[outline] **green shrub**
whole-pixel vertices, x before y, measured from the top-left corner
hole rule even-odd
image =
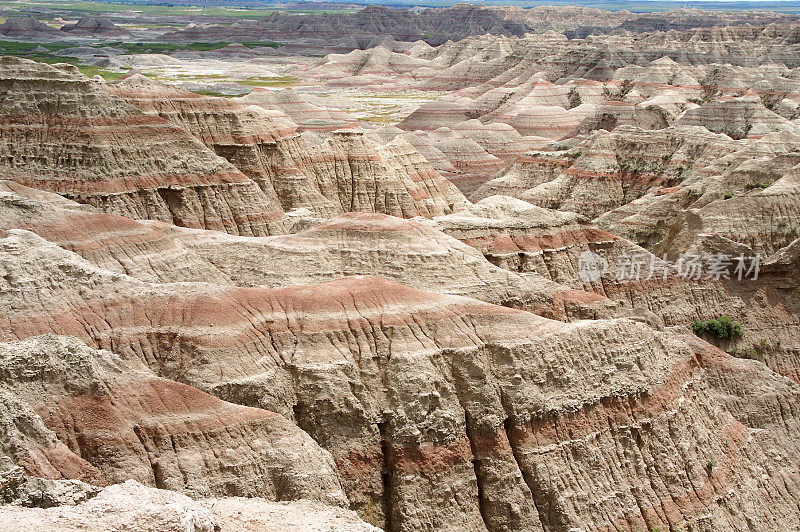
[[[743,333],[742,326],[727,316],[723,315],[715,319],[704,321],[697,320],[692,323],[691,327],[694,333],[698,336],[708,335],[720,339],[731,339],[741,337]]]

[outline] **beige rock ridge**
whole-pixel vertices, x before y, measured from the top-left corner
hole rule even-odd
[[[800,162],[800,155],[797,151],[798,136],[787,133],[772,133],[757,141],[726,142],[717,146],[725,150],[709,150],[707,154],[717,156],[698,158],[692,167],[685,166],[678,186],[652,190],[642,197],[598,217],[596,221],[600,227],[637,242],[659,254],[668,253],[673,259],[682,253],[703,248],[704,235],[716,235],[744,245],[759,253],[770,255],[797,237],[797,223],[794,214],[797,208],[797,166]]]
[[[577,212],[592,218],[632,202],[652,191],[663,190],[680,183],[692,169],[704,166],[736,150],[738,146],[727,136],[711,133],[700,127],[674,126],[654,132],[629,126],[618,126],[612,131],[597,131],[581,142],[577,142],[568,151],[554,152],[533,152],[518,160],[506,171],[487,183],[473,195],[474,200],[496,193],[508,194],[543,207]]]
[[[228,284],[232,281],[225,275],[209,265],[204,259],[176,242],[169,229],[173,225],[162,222],[155,222],[151,225],[114,214],[105,213],[86,205],[79,204],[52,193],[26,187],[15,182],[2,180],[0,184],[0,231],[16,228],[29,230],[69,251],[75,252],[96,266],[147,281],[185,281],[202,278],[209,282]]]
[[[796,402],[797,387],[755,362],[738,361],[706,344],[625,320],[584,321],[566,324],[464,298],[429,294],[372,278],[350,278],[319,286],[300,286],[272,291],[260,288],[228,290],[202,284],[152,285],[100,270],[27,232],[10,231],[2,243],[4,269],[15,273],[3,280],[7,295],[1,330],[13,340],[56,329],[150,366],[161,374],[201,385],[230,400],[283,411],[333,454],[351,502],[361,510],[377,499],[392,528],[482,529],[507,526],[519,529],[672,526],[711,519],[714,526],[737,528],[749,519],[770,528],[795,519],[796,503],[783,486],[794,481],[791,466],[798,451],[776,408],[755,419],[746,414],[757,399],[728,384],[728,374],[747,371],[753,386],[767,386],[776,394],[760,401],[773,405]],[[772,447],[788,462],[763,450]],[[623,454],[601,451],[622,448]]]
[[[76,478],[106,486],[131,478],[151,486],[185,492],[197,496],[226,495],[261,496],[276,500],[311,498],[337,505],[347,505],[339,477],[329,454],[289,421],[269,411],[232,405],[184,384],[160,378],[137,362],[128,363],[110,352],[93,350],[71,337],[41,336],[17,343],[0,343],[4,424],[10,429],[2,454],[33,476],[48,478]]]
[[[149,80],[141,76],[134,76],[109,85],[109,90],[130,102],[146,113],[154,114],[184,128],[216,153],[222,155],[257,183],[262,190],[285,210],[306,208],[324,216],[354,211],[381,212],[402,217],[427,216],[449,213],[466,205],[466,198],[449,182],[440,176],[428,162],[410,145],[401,139],[381,145],[365,138],[360,130],[336,130],[323,144],[315,144],[294,132],[296,126],[281,113],[249,104],[259,102],[261,97],[248,97],[236,100],[204,97]]]
[[[731,257],[730,280],[709,278],[707,268],[698,280],[680,276],[673,257],[666,261],[632,242],[599,228],[577,214],[543,209],[512,198],[493,196],[480,201],[461,213],[440,217],[425,222],[479,250],[489,261],[513,272],[533,272],[574,290],[572,297],[592,302],[591,291],[597,294],[596,304],[602,304],[616,315],[630,315],[658,327],[663,325],[687,328],[697,319],[708,320],[723,315],[732,316],[743,328],[742,338],[720,342],[726,349],[764,362],[777,372],[798,381],[796,352],[800,347],[798,293],[800,285],[794,268],[796,241],[769,257],[763,256],[759,280],[751,274],[740,281],[735,274],[736,256],[745,255],[748,268],[756,252],[748,246],[715,234],[702,234],[692,251],[702,254],[704,265],[714,254],[721,253]],[[604,277],[587,281],[580,274],[581,255],[588,251],[608,261],[609,269]],[[751,210],[771,205],[755,196]],[[639,264],[639,276],[628,268],[633,260]],[[606,298],[618,304],[609,308]]]
[[[383,70],[360,76],[357,67],[374,56],[390,54],[384,49],[374,49],[326,58],[316,80],[335,78],[336,82],[378,89],[389,82],[394,90],[400,87],[453,91],[444,97],[425,103],[399,123],[402,129],[427,131],[473,119],[510,125],[523,135],[545,136],[555,139],[598,128],[612,129],[616,123],[655,129],[666,127],[690,112],[682,123],[707,125],[714,131],[724,131],[736,136],[759,136],[775,130],[793,130],[800,88],[792,69],[799,65],[791,56],[778,51],[775,45],[742,45],[742,40],[756,39],[764,43],[766,31],[790,35],[786,28],[759,28],[751,34],[739,27],[704,33],[699,30],[660,32],[644,37],[626,34],[600,39],[565,39],[564,35],[549,33],[519,37],[474,36],[434,48],[413,48],[405,53],[408,58],[387,63]],[[701,103],[706,109],[700,112],[695,109]]]
[[[580,253],[588,251],[602,255],[613,266],[636,254],[648,269],[651,261],[662,262],[639,246],[593,226],[576,214],[549,211],[507,197],[486,198],[463,213],[434,218],[430,223],[448,235],[411,222],[379,215],[349,214],[295,235],[254,239],[174,228],[164,224],[136,222],[81,210],[61,212],[49,201],[37,203],[23,197],[44,194],[15,185],[16,195],[8,199],[1,217],[7,226],[27,228],[102,267],[149,281],[188,281],[203,279],[225,285],[277,287],[328,281],[343,275],[371,274],[433,292],[471,296],[490,302],[526,309],[560,320],[628,313],[635,307],[645,308],[667,325],[688,326],[695,318],[710,319],[722,313],[732,316],[745,326],[745,335],[735,349],[746,351],[761,343],[760,331],[768,327],[772,339],[780,339],[781,347],[761,354],[770,367],[795,379],[796,371],[790,354],[800,341],[795,332],[793,299],[797,282],[784,281],[784,291],[771,290],[772,279],[756,283],[685,282],[675,276],[674,265],[668,282],[659,282],[659,277],[643,284],[617,280],[613,267],[608,277],[587,284],[579,276]],[[605,297],[623,304],[618,309]],[[510,272],[489,265],[490,261]]]
[[[574,289],[602,292],[602,282],[586,283],[580,279],[578,268],[581,253],[589,251],[597,253],[612,261],[627,253],[647,253],[636,245],[590,224],[586,218],[576,213],[545,209],[511,197],[497,195],[483,199],[462,212],[434,218],[423,222],[436,227],[445,233],[478,250],[492,263],[514,272],[531,272]]]
[[[559,532],[800,530],[800,212],[800,36],[794,14],[714,13],[693,9],[643,14],[545,6],[531,9],[461,7],[405,11],[371,7],[354,14],[282,15],[218,25],[220,14],[176,33],[151,12],[146,25],[117,22],[131,32],[121,45],[98,34],[64,49],[5,47],[18,55],[63,54],[69,61],[125,74],[115,81],[86,77],[74,67],[0,58],[0,527],[48,529],[219,530],[555,531]],[[0,30],[46,41],[35,20],[10,19]],[[737,280],[733,262],[759,255],[759,267]],[[703,270],[695,277],[678,266],[686,254],[697,254]],[[279,31],[288,42],[258,46]],[[729,276],[710,272],[728,258]],[[169,40],[187,36],[209,47]],[[243,44],[216,45],[235,35]]]
[[[52,191],[116,214],[137,218],[151,218],[185,226],[222,230],[236,234],[261,235],[284,231],[283,213],[279,204],[270,201],[256,184],[232,165],[209,150],[185,131],[159,118],[147,115],[106,91],[102,82],[85,77],[74,66],[62,65],[56,67],[23,59],[1,58],[0,103],[3,118],[0,127],[0,159],[2,166],[30,171],[30,178],[20,180],[23,184]]]
[[[0,230],[15,228],[30,230],[65,249],[75,252],[96,266],[145,281],[170,282],[190,282],[200,279],[222,285],[279,287],[328,281],[346,275],[372,275],[429,291],[475,297],[493,303],[527,309],[558,319],[603,315],[609,311],[608,303],[586,296],[570,286],[559,285],[541,276],[528,273],[521,275],[494,266],[478,251],[428,226],[380,214],[352,213],[338,216],[294,235],[258,238],[184,229],[158,222],[136,221],[94,211],[51,194],[24,187],[13,182],[0,182]]]
[[[800,127],[764,107],[759,96],[754,93],[740,98],[721,99],[698,108],[686,110],[676,124],[695,125],[701,125],[714,132],[722,132],[735,139],[748,138],[759,138],[772,132],[779,132],[783,131],[795,134],[800,134]]]
[[[15,173],[12,178],[26,185],[47,189],[116,214],[134,218],[149,218],[189,227],[223,230],[232,234],[261,235],[286,231],[291,223],[282,212],[303,207],[326,216],[347,211],[374,211],[407,217],[445,214],[466,205],[465,197],[450,183],[441,177],[414,148],[400,139],[383,146],[364,139],[360,132],[340,132],[318,147],[293,133],[294,124],[277,113],[216,98],[209,98],[146,81],[141,75],[107,86],[67,68],[61,70],[27,61],[7,59],[7,101],[14,104],[3,109],[12,115],[6,123],[6,165],[30,172],[22,177]],[[40,121],[23,127],[43,128],[53,139],[19,145],[13,134],[33,117]],[[46,155],[67,139],[79,171],[75,173],[66,159],[54,166],[47,163],[54,155]],[[86,113],[105,112],[112,116],[92,118],[81,131],[71,121]],[[40,102],[24,103],[14,91],[20,91],[24,79]],[[58,81],[75,92],[49,93],[48,84]],[[162,150],[172,154],[166,166],[156,154]],[[147,147],[118,148],[147,139]],[[126,130],[112,121],[124,120]],[[142,111],[119,98],[126,97]],[[239,169],[215,154],[229,158]],[[58,114],[43,110],[58,107]],[[130,127],[143,128],[139,134]]]
[[[261,107],[270,110],[277,110],[288,115],[298,126],[299,131],[331,132],[338,129],[357,128],[359,123],[345,112],[316,105],[306,100],[290,88],[278,91],[268,90],[254,90],[240,99],[241,102]]]

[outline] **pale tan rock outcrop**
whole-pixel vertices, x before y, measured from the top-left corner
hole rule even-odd
[[[573,213],[545,210],[517,200],[495,196],[482,200],[463,212],[426,221],[480,251],[493,263],[515,272],[533,272],[579,291],[586,291],[616,302],[620,307],[606,307],[618,315],[633,315],[655,325],[688,327],[697,319],[708,320],[727,314],[743,326],[742,338],[721,342],[725,348],[763,361],[776,371],[793,379],[798,379],[795,353],[800,343],[797,325],[799,283],[792,266],[796,241],[771,257],[762,259],[761,278],[753,279],[753,273],[737,280],[735,256],[744,255],[748,269],[756,251],[745,245],[713,233],[697,235],[692,252],[701,254],[704,270],[696,280],[680,275],[673,256],[666,261],[630,241],[601,229]],[[598,279],[586,280],[580,273],[581,255],[588,252],[607,260],[608,272]],[[709,277],[708,262],[718,252],[732,258],[728,279]],[[575,291],[572,296],[591,302],[592,295]],[[634,261],[640,265],[631,270]]]
[[[330,132],[339,129],[358,127],[358,122],[343,111],[319,106],[307,101],[290,88],[278,91],[268,90],[255,90],[240,99],[242,103],[253,105],[266,109],[284,113],[292,119],[298,126],[298,131]]]
[[[114,530],[149,531],[154,530],[190,532],[213,532],[218,525],[214,514],[208,508],[184,495],[170,491],[151,488],[132,480],[107,487],[94,497],[77,505],[67,505],[48,508],[27,508],[7,505],[0,507],[0,531],[44,529],[71,531],[88,530]]]
[[[528,144],[516,130],[507,124],[500,123],[484,124],[474,119],[456,125],[451,130],[474,141],[490,154],[503,160],[512,161],[525,153],[528,149]]]
[[[503,173],[487,183],[475,193],[473,199],[479,199],[495,193],[508,194],[543,207],[578,212],[590,217],[595,217],[634,201],[651,191],[679,184],[693,168],[705,166],[735,150],[737,146],[727,136],[711,133],[700,127],[674,126],[656,131],[651,131],[629,126],[620,126],[611,131],[597,131],[584,140],[573,145],[569,150],[559,153],[536,152],[518,160]]]
[[[600,253],[611,261],[622,255],[641,250],[637,246],[589,223],[587,219],[575,213],[544,209],[514,198],[502,196],[490,196],[476,203],[463,212],[435,218],[424,222],[436,227],[445,233],[478,250],[492,263],[514,272],[533,272],[545,278],[577,290],[602,291],[602,283],[599,279],[596,285],[581,281],[578,269],[580,254],[588,251]]]
[[[800,128],[788,120],[765,108],[757,94],[751,94],[738,98],[724,98],[687,111],[678,119],[677,124],[703,126],[711,131],[724,133],[734,139],[749,138],[759,138],[769,133],[785,131],[795,134],[800,134]]]
[[[701,248],[702,234],[715,234],[745,245],[757,252],[769,254],[792,241],[797,229],[795,213],[797,206],[797,167],[800,157],[795,148],[798,137],[788,133],[774,133],[756,141],[723,142],[706,152],[709,156],[717,152],[716,158],[698,157],[692,167],[685,167],[679,186],[654,190],[638,199],[602,215],[597,220],[598,226],[641,244],[659,254],[667,253],[673,258],[690,250]]]
[[[338,216],[297,234],[278,237],[254,238],[180,228],[157,222],[136,221],[95,211],[62,199],[55,195],[0,180],[0,230],[16,228],[30,230],[65,249],[75,252],[97,266],[146,281],[173,282],[205,281],[223,285],[284,287],[292,285],[323,282],[347,275],[373,275],[429,291],[475,297],[489,302],[527,309],[558,319],[592,316],[604,312],[602,302],[585,301],[571,295],[568,287],[559,285],[537,275],[518,275],[492,265],[477,251],[449,236],[419,223],[379,214],[353,213]]]
[[[79,204],[52,193],[23,186],[13,181],[0,180],[0,232],[10,229],[23,229],[31,231],[65,249],[76,253],[96,266],[147,281],[187,281],[199,279],[222,284],[231,284],[232,280],[191,249],[181,245],[170,230],[174,225],[161,222],[149,223],[99,211],[86,205]]]
[[[90,500],[76,505],[65,505],[43,509],[12,506],[0,506],[0,530],[9,532],[22,529],[48,529],[68,531],[102,531],[122,529],[133,531],[192,532],[213,532],[217,530],[255,531],[300,529],[317,532],[370,532],[380,530],[360,520],[354,512],[310,501],[300,501],[289,503],[277,503],[257,498],[241,498],[229,497],[196,501],[177,493],[148,487],[132,480],[107,487]]]
[[[9,430],[2,452],[29,475],[50,478],[77,478],[105,486],[131,478],[152,486],[186,492],[198,496],[224,495],[261,496],[277,500],[311,498],[345,506],[347,502],[331,457],[298,428],[279,415],[263,410],[230,404],[184,384],[157,377],[138,361],[127,362],[107,351],[92,350],[74,338],[47,336],[30,338],[23,342],[0,343],[4,424]]]
[[[72,69],[9,61],[0,79],[0,174],[0,343],[0,500],[0,519],[34,528],[93,527],[276,529],[372,529],[357,518],[392,531],[796,530],[800,521],[800,443],[800,230],[797,194],[800,164],[798,31],[790,16],[762,13],[711,15],[694,9],[654,14],[544,7],[487,9],[541,33],[518,36],[477,35],[433,47],[381,35],[397,13],[372,7],[353,18],[328,13],[289,29],[282,14],[259,23],[188,27],[183,34],[216,38],[285,29],[299,41],[275,50],[236,45],[217,50],[90,60],[109,69],[120,64],[175,69],[208,60],[231,66],[232,75],[264,71],[268,62],[286,73],[296,44],[322,42],[354,53],[297,61],[296,75],[305,87],[296,91],[256,91],[244,98],[208,98],[137,74],[113,83],[82,77]],[[708,276],[709,257],[763,254],[757,280]],[[701,253],[705,276],[681,277],[674,261],[684,252]],[[396,109],[362,127],[341,110],[373,107]],[[461,7],[447,11],[468,35],[486,21],[471,18],[482,10]],[[166,209],[139,212],[129,195],[151,193],[150,179]],[[692,325],[725,315],[737,325],[731,338]],[[225,214],[234,181],[256,192]],[[599,279],[582,276],[587,257],[610,265]],[[352,18],[365,25],[333,45]],[[421,34],[437,10],[413,17]],[[638,279],[624,272],[630,258],[643,266]],[[215,191],[204,204],[188,197],[211,186]],[[102,49],[84,47],[64,52],[79,59]],[[99,487],[131,478],[140,482],[112,486],[98,496]],[[453,183],[471,193],[471,205]]]

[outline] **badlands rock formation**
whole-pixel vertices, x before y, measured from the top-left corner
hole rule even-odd
[[[282,111],[262,109],[262,100],[251,96],[239,103],[220,98],[208,98],[153,82],[142,76],[133,76],[109,87],[109,91],[125,99],[147,115],[155,115],[185,129],[209,148],[235,165],[258,184],[261,190],[286,210],[306,208],[323,215],[355,211],[381,212],[403,217],[428,216],[449,213],[466,205],[466,199],[451,183],[439,176],[425,159],[410,144],[400,141],[380,146],[366,139],[361,131],[337,130],[324,143],[317,145],[295,132],[297,126]]]
[[[163,38],[171,40],[237,40],[241,41],[264,40],[300,39],[329,45],[336,41],[335,48],[342,49],[365,48],[374,46],[386,40],[413,41],[424,39],[433,44],[441,44],[450,39],[458,40],[470,35],[492,34],[499,35],[523,35],[527,29],[526,24],[505,16],[500,12],[479,6],[459,5],[448,8],[423,10],[420,14],[401,9],[390,9],[380,6],[370,6],[354,14],[336,14],[292,15],[275,12],[255,22],[238,24],[234,27],[197,27],[166,34]]]
[[[86,77],[75,66],[0,58],[0,509],[0,528],[172,530],[606,531],[611,530],[797,530],[800,519],[800,150],[798,38],[791,15],[721,15],[691,10],[653,14],[545,7],[531,9],[458,7],[414,12],[371,7],[355,14],[273,15],[261,21],[187,28],[168,39],[273,38],[282,31],[301,46],[347,34],[340,53],[298,61],[293,89],[256,88],[245,97],[210,97],[131,71],[112,81]],[[264,60],[244,44],[167,58],[169,68],[227,57],[249,69]],[[360,115],[368,106],[390,110],[374,121]],[[712,260],[729,262],[724,274],[710,274]],[[693,256],[705,269],[695,275],[686,269]],[[736,257],[751,268],[736,278]],[[272,66],[292,62],[282,49]],[[128,64],[155,60],[132,55]]]
[[[74,338],[44,336],[17,343],[2,344],[4,423],[10,430],[2,453],[33,476],[48,478],[75,478],[102,485],[133,479],[162,488],[183,491],[196,495],[223,495],[266,496],[278,500],[312,498],[341,505],[346,499],[329,455],[304,433],[280,416],[258,409],[249,409],[226,403],[186,385],[156,377],[151,371],[133,367],[111,353],[91,350]],[[223,456],[214,452],[224,447]]]
[[[708,34],[725,25],[744,26],[745,33],[753,33],[748,24],[760,26],[794,22],[798,17],[779,13],[730,12],[722,14],[699,11],[695,9],[680,9],[664,13],[633,13],[626,10],[612,11],[572,6],[540,6],[526,9],[510,6],[479,6],[460,4],[449,7],[422,10],[390,9],[375,5],[350,14],[326,13],[288,14],[277,11],[256,21],[245,21],[227,25],[202,25],[192,24],[181,30],[166,32],[161,38],[171,41],[289,41],[340,50],[364,49],[380,45],[397,46],[402,43],[423,40],[434,46],[478,35],[522,36],[528,33],[560,32],[571,38],[584,38],[591,35],[613,35],[621,33],[645,34],[653,32],[683,31]]]
[[[107,37],[119,37],[127,34],[128,31],[120,27],[107,18],[103,17],[87,16],[80,19],[75,23],[62,26],[61,31],[68,32],[72,35],[101,35]]]
[[[281,225],[282,211],[255,183],[231,164],[216,155],[184,130],[157,117],[149,116],[104,89],[101,81],[83,76],[75,67],[64,65],[53,67],[30,61],[7,57],[2,59],[0,78],[0,105],[3,115],[1,130],[3,166],[24,172],[21,182],[101,207],[107,211],[138,218],[153,218],[185,226],[224,230],[238,234],[260,235],[275,232]]]
[[[777,402],[794,401],[797,386],[776,376],[757,362],[737,362],[715,348],[676,332],[662,333],[626,319],[565,324],[481,302],[419,292],[372,278],[354,278],[312,288],[222,290],[209,285],[149,285],[95,268],[70,253],[25,231],[11,230],[2,243],[6,281],[2,330],[10,341],[57,329],[120,354],[115,385],[101,351],[85,371],[108,394],[127,380],[152,379],[150,371],[205,388],[232,401],[283,412],[332,453],[351,504],[363,510],[378,500],[391,528],[555,528],[592,523],[637,526],[710,520],[720,526],[734,528],[744,518],[736,509],[746,507],[762,523],[779,523],[796,508],[790,496],[769,486],[788,481],[787,474],[748,432],[754,428],[782,453],[797,453],[784,425],[761,417],[755,426],[741,425],[753,399],[741,396],[730,405],[727,372],[749,371],[746,383],[771,389]],[[21,387],[13,372],[7,372],[12,396],[36,412],[36,401],[67,393],[59,408],[71,409],[69,397],[82,398],[78,383],[63,392],[39,377]],[[558,472],[591,470],[595,459],[620,473],[611,490],[621,494],[609,500],[588,479]],[[143,467],[141,481],[173,487],[169,460],[155,441],[141,450],[162,458],[151,478]],[[76,344],[65,352],[31,339],[27,344],[7,344],[12,353],[45,349],[55,365],[70,353],[90,353]],[[774,474],[748,490],[759,497],[731,496],[728,486],[739,486],[753,475],[752,468],[766,468]],[[59,439],[58,411],[45,408],[41,431],[51,433],[52,446],[69,446],[70,439]],[[564,423],[567,435],[590,421],[602,430],[589,438],[551,434],[545,427]],[[109,476],[115,469],[102,456],[80,448],[88,464]],[[597,456],[588,449],[621,446],[636,457],[633,463],[617,454]],[[144,418],[132,418],[142,438],[149,442]],[[168,440],[179,442],[180,425],[167,428]],[[121,369],[124,360],[144,368],[137,373]],[[69,434],[83,434],[79,420],[73,420]],[[96,421],[90,427],[97,438],[104,433]],[[247,494],[250,483],[226,494]],[[56,381],[78,379],[56,371]],[[50,392],[28,393],[45,384]],[[180,446],[170,454],[180,464]],[[116,297],[101,296],[113,286]],[[663,472],[654,486],[651,473]],[[125,416],[142,416],[125,407]],[[561,484],[573,486],[566,497]],[[158,395],[158,384],[145,388]],[[663,507],[670,493],[675,502]]]
[[[293,132],[297,128],[285,115],[216,98],[209,98],[147,82],[139,75],[110,88],[100,81],[88,79],[69,66],[52,67],[28,61],[6,58],[2,91],[4,166],[13,168],[20,183],[46,189],[123,216],[160,220],[183,226],[226,231],[233,234],[262,235],[287,231],[288,223],[283,211],[305,207],[323,215],[359,210],[380,212],[407,217],[450,213],[467,202],[452,184],[440,177],[420,154],[407,143],[397,142],[379,146],[363,138],[361,131],[338,133],[318,148]],[[37,131],[36,135],[20,135],[26,131]]]
[[[10,17],[0,25],[0,34],[9,37],[40,37],[57,32],[57,29],[33,17]]]

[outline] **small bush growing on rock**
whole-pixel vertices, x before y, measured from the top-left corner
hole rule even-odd
[[[755,349],[751,349],[739,350],[735,349],[728,351],[730,355],[739,358],[744,359],[748,359],[752,360],[757,358],[757,354]]]
[[[361,514],[360,516],[363,520],[376,527],[381,528],[385,525],[384,521],[381,517],[379,507],[370,496],[367,507]]]
[[[762,359],[766,354],[779,351],[781,347],[781,341],[777,340],[773,343],[767,339],[763,338],[756,343],[752,345],[747,349],[741,351],[737,349],[730,351],[730,354],[738,358],[753,359],[757,360]]]
[[[630,80],[627,79],[622,82],[620,89],[620,95],[619,93],[620,98],[622,98],[628,94],[633,88],[635,83]]]
[[[718,318],[706,321],[696,320],[691,326],[694,333],[698,336],[708,335],[720,339],[731,339],[741,337],[743,333],[742,326],[727,316],[723,315]]]
[[[582,104],[582,99],[580,95],[577,90],[573,87],[570,91],[568,95],[568,99],[570,107],[570,109],[574,108]]]
[[[773,111],[778,103],[784,99],[787,95],[787,93],[783,93],[772,91],[770,91],[762,95],[761,101],[765,108],[771,111]]]

